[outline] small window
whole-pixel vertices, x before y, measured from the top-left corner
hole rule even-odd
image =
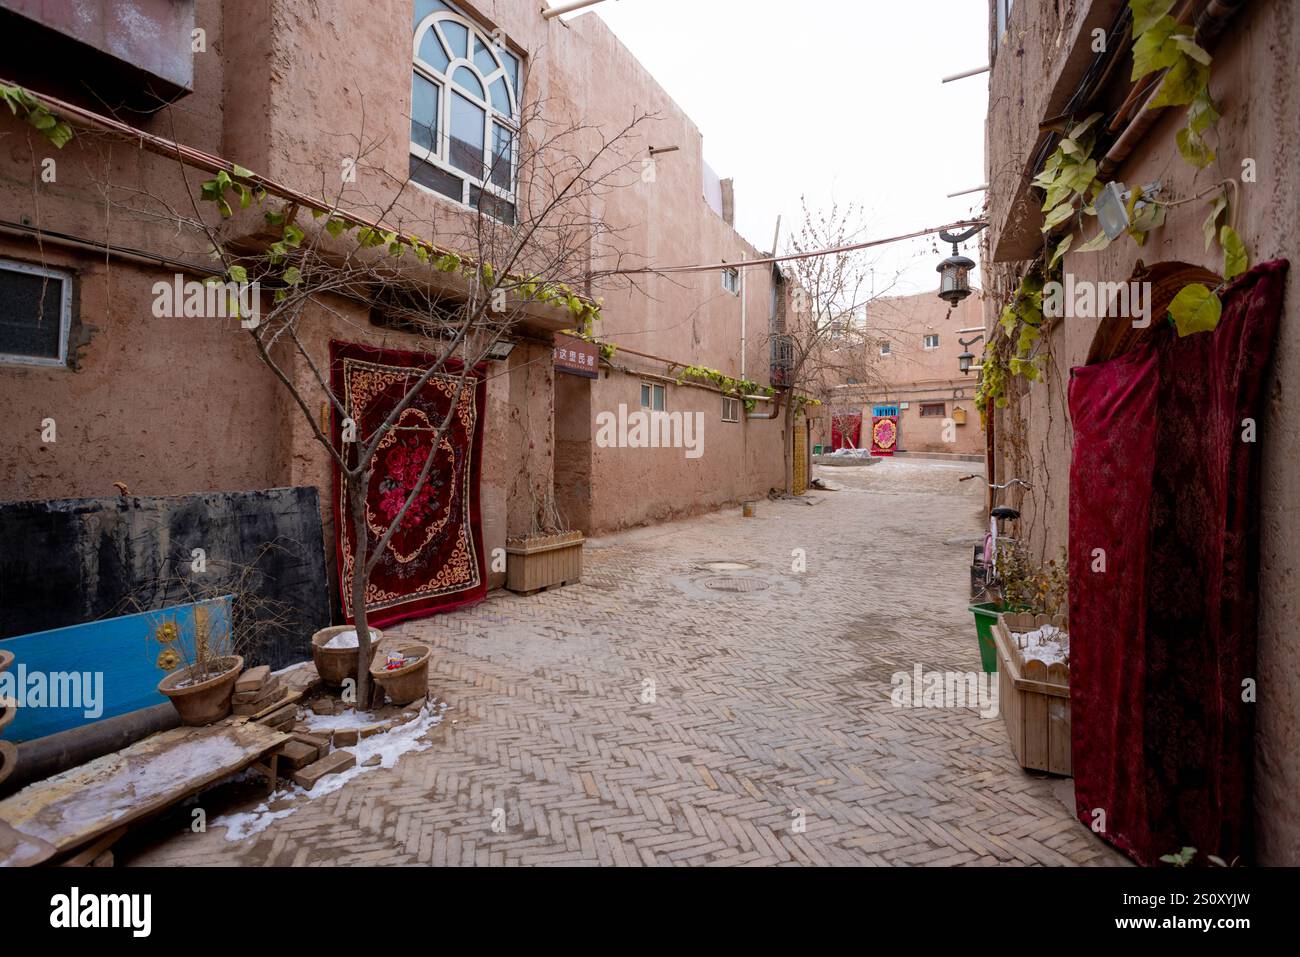
[[[724,289],[730,293],[738,295],[740,290],[740,284],[739,271],[734,268],[729,268],[722,271],[722,284]]]
[[[924,349],[927,350],[937,349],[939,345],[939,338],[938,334],[928,334],[924,336],[923,345]]]
[[[66,273],[23,263],[0,260],[0,361],[8,363],[47,365],[64,365],[67,359],[67,346],[71,315],[72,277]]]
[[[665,411],[665,387],[660,384],[641,382],[641,407],[656,411]]]
[[[739,422],[740,417],[739,415],[740,401],[737,397],[724,396],[722,399],[722,422]]]
[[[921,417],[944,417],[946,414],[946,403],[942,402],[922,402],[919,406]]]
[[[879,344],[879,354],[882,356],[891,355],[891,343],[887,341],[881,341]]]

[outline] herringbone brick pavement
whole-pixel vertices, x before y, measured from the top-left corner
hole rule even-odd
[[[365,774],[241,842],[227,842],[222,828],[173,834],[135,855],[140,864],[729,865],[754,864],[1110,864],[1123,860],[1074,819],[1047,778],[1026,773],[1014,763],[1001,721],[966,708],[906,709],[890,705],[891,676],[920,662],[927,670],[978,671],[979,659],[966,597],[969,547],[945,542],[979,533],[981,498],[977,483],[955,483],[971,466],[896,460],[867,468],[818,470],[849,488],[811,495],[819,502],[762,502],[756,519],[743,519],[738,509],[610,537],[588,545],[584,583],[531,597],[499,593],[473,609],[403,625],[392,632],[432,644],[431,692],[450,706],[429,750],[404,756],[395,768]],[[753,565],[742,569],[705,567],[718,560]],[[807,571],[793,572],[801,549]]]

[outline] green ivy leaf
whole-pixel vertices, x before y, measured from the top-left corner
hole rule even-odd
[[[1179,130],[1176,136],[1177,147],[1180,153],[1187,162],[1199,169],[1203,169],[1215,159],[1215,154],[1195,131],[1188,127]]]
[[[286,246],[293,248],[299,247],[305,235],[303,231],[291,223],[285,225],[283,232],[283,240]]]
[[[332,218],[325,223],[325,230],[332,238],[336,238],[346,230],[347,225],[343,220]]]
[[[240,198],[239,203],[241,209],[248,208],[252,200],[252,191],[246,186],[240,183],[235,183],[234,188]]]
[[[286,284],[293,286],[298,285],[301,281],[301,271],[299,267],[295,266],[290,266],[284,271],[283,278]]]
[[[56,148],[62,149],[64,145],[72,139],[74,134],[71,126],[64,122],[57,122],[53,127],[45,131],[45,135]]]
[[[1230,226],[1225,224],[1220,231],[1220,243],[1224,251],[1224,280],[1230,280],[1245,272],[1249,265],[1248,253],[1244,244],[1237,232]]]
[[[1218,221],[1227,206],[1228,202],[1226,194],[1220,194],[1212,204],[1211,211],[1204,222],[1203,227],[1205,242],[1205,249],[1207,253],[1218,232]]]
[[[1220,116],[1209,93],[1208,85],[1200,90],[1188,110],[1189,128],[1199,136],[1218,122]]]
[[[1172,39],[1179,50],[1199,63],[1208,66],[1212,60],[1210,54],[1197,44],[1192,37],[1185,35],[1176,35]]]
[[[1167,72],[1156,95],[1147,108],[1152,109],[1175,106],[1184,106],[1190,104],[1199,92],[1208,83],[1209,67],[1183,55]]]
[[[238,177],[247,179],[254,176],[253,172],[237,164],[232,164],[233,175]]]
[[[1102,229],[1098,234],[1079,247],[1075,252],[1093,252],[1102,250],[1108,247],[1113,240]]]
[[[1044,221],[1041,231],[1045,233],[1049,232],[1056,226],[1068,220],[1075,212],[1073,205],[1070,201],[1064,201],[1050,211]]]
[[[1211,331],[1216,327],[1221,316],[1222,304],[1217,295],[1203,284],[1193,283],[1183,288],[1174,298],[1169,307],[1169,313],[1174,320],[1179,337],[1201,332]]]
[[[51,129],[57,125],[57,120],[54,115],[43,108],[38,106],[29,113],[28,118],[29,123],[37,129],[43,131]]]
[[[1148,31],[1155,23],[1168,14],[1174,4],[1175,0],[1130,0],[1129,4],[1133,19],[1133,36],[1139,36]]]
[[[229,280],[239,283],[243,283],[247,281],[247,272],[246,267],[239,265],[233,265],[228,269]]]
[[[1048,268],[1053,269],[1063,256],[1069,249],[1073,240],[1073,233],[1066,236],[1056,248],[1050,260]]]
[[[1072,129],[1068,132],[1068,138],[1074,141],[1078,142],[1103,115],[1101,112],[1095,112],[1080,122]]]
[[[1182,58],[1182,53],[1172,34],[1180,26],[1172,17],[1164,16],[1144,32],[1138,34],[1133,47],[1133,66],[1130,79],[1136,80],[1153,72],[1174,66]]]
[[[223,196],[217,198],[216,203],[221,216],[225,218],[232,216],[233,212],[229,204]]]

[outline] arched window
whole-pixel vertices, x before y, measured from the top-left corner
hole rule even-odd
[[[518,98],[520,60],[498,39],[489,36],[443,0],[416,0],[413,40],[413,85],[411,115],[411,176],[415,182],[473,208],[481,208],[505,222],[513,222],[519,117]]]

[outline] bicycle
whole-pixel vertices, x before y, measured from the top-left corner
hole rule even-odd
[[[998,568],[998,557],[1002,550],[1016,547],[1017,540],[1001,533],[1000,522],[1018,520],[1021,512],[1013,507],[995,504],[990,510],[990,524],[982,546],[974,545],[973,564],[982,567],[982,585],[979,594],[972,597],[983,597],[993,600],[1000,600],[1002,583]],[[1032,490],[1032,484],[1020,478],[1013,478],[1004,483],[987,483],[987,487],[996,491],[1004,491],[1015,484],[1027,490]],[[980,474],[973,473],[957,479],[960,482],[983,478]]]

